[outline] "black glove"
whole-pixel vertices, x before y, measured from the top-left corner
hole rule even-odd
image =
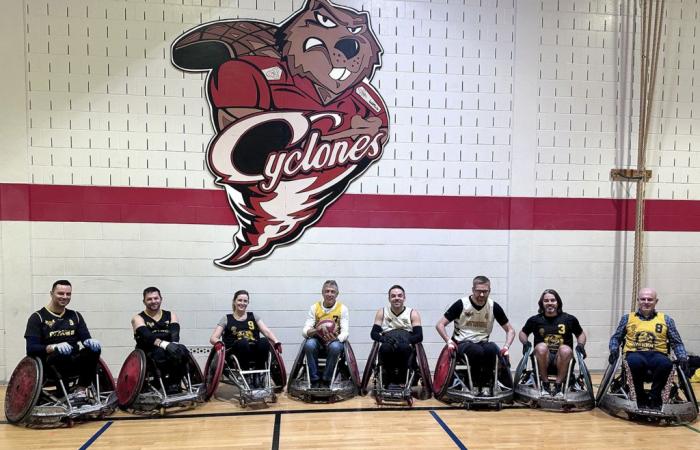
[[[522,351],[523,355],[527,355],[530,351],[532,347],[532,343],[528,341],[527,342],[523,344],[523,348]]]
[[[615,352],[611,352],[609,355],[608,360],[609,364],[612,365],[614,364],[618,356],[619,355]]]
[[[681,358],[683,359],[679,359],[677,363],[682,372],[684,372],[684,374],[688,375],[688,359],[686,358]]]
[[[278,354],[282,354],[282,343],[278,341],[274,344],[273,345]]]
[[[583,345],[579,343],[579,344],[576,345],[576,351],[577,351],[582,355],[583,359],[586,359],[587,355],[587,354]]]
[[[395,349],[397,346],[397,341],[394,337],[385,335],[384,337],[383,335],[383,343],[385,343],[391,346]]]
[[[189,353],[185,345],[170,342],[167,346],[165,350],[169,353],[180,358],[186,358]]]

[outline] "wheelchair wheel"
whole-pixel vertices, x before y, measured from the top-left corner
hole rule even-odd
[[[445,395],[449,386],[451,378],[454,373],[456,362],[456,350],[446,345],[441,352],[437,362],[433,379],[433,390],[436,398],[440,398]]]
[[[15,424],[21,422],[29,415],[36,404],[40,395],[43,376],[43,369],[41,361],[37,358],[31,357],[24,357],[13,371],[6,390],[5,403],[5,412],[8,422]]]
[[[304,347],[306,342],[309,338],[305,338],[300,345],[299,350],[296,357],[290,372],[287,385],[287,391],[289,392],[293,381],[298,377],[299,373],[302,369],[304,364],[304,358],[305,356],[304,351]]]
[[[368,388],[369,381],[371,377],[375,367],[377,363],[377,357],[380,345],[380,343],[375,341],[371,349],[368,357],[366,363],[361,382],[360,387],[360,395],[367,395],[369,391]]]
[[[144,352],[140,349],[136,349],[129,354],[122,366],[118,377],[117,386],[117,396],[119,407],[126,408],[132,405],[138,396],[142,389],[146,374],[146,357]]]
[[[676,367],[679,383],[679,388],[683,391],[685,395],[687,400],[694,406],[696,412],[700,411],[695,394],[693,388],[684,372],[677,366]]]
[[[580,374],[583,378],[584,383],[590,399],[591,401],[595,402],[595,398],[594,391],[591,379],[590,374],[584,362],[584,359],[580,352],[576,351],[576,358],[579,365],[579,370]]]
[[[421,343],[415,344],[416,360],[421,380],[422,388],[419,397],[422,401],[428,399],[433,395],[433,385],[429,365],[424,349]]]
[[[188,352],[188,368],[190,376],[191,381],[193,385],[201,385],[204,381],[204,376],[200,367],[196,360],[191,352]]]
[[[204,383],[205,387],[204,394],[204,400],[208,401],[214,393],[218,387],[219,382],[224,369],[225,359],[225,349],[223,343],[217,342],[211,349],[205,366],[204,375]]]
[[[278,393],[282,392],[287,379],[286,367],[285,367],[283,359],[277,350],[273,346],[271,349],[271,357],[270,376],[273,382],[274,391]]]
[[[598,389],[595,400],[598,405],[605,394],[606,394],[612,382],[617,368],[618,360],[608,366],[604,374]]]
[[[361,382],[357,362],[352,347],[349,341],[346,341],[344,347],[344,354],[347,367],[349,372],[350,378],[355,386],[359,388]]]
[[[97,376],[99,380],[101,391],[115,391],[115,380],[109,368],[105,362],[101,357],[98,361],[97,370]]]

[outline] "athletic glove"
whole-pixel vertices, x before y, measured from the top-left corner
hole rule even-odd
[[[282,354],[282,343],[278,341],[279,342],[274,343],[273,346],[278,353],[281,354]]]
[[[69,343],[65,342],[60,342],[62,343],[54,344],[53,349],[57,352],[62,355],[68,355],[72,353],[73,349],[73,348]]]
[[[684,373],[684,374],[688,375],[688,360],[687,358],[683,358],[678,360],[678,366]]]
[[[579,344],[576,345],[576,351],[577,351],[582,355],[583,359],[585,359],[587,358],[587,354],[583,345],[579,343]]]
[[[523,344],[523,351],[522,349],[523,355],[527,355],[530,351],[532,348],[532,343],[528,341],[527,342]]]
[[[608,361],[610,365],[612,365],[614,364],[618,356],[616,352],[612,352],[609,354]]]
[[[99,341],[95,339],[90,338],[83,341],[83,345],[87,348],[94,352],[97,352],[101,350],[101,345]]]

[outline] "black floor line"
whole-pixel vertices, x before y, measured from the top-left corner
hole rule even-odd
[[[273,434],[272,447],[271,445],[272,450],[279,450],[280,437],[281,419],[281,414],[277,413],[276,415],[275,413],[275,420],[274,425]]]

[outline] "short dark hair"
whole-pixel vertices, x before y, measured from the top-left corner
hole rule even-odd
[[[560,296],[555,289],[545,289],[541,295],[538,304],[539,308],[538,311],[539,315],[544,313],[543,301],[545,294],[550,294],[554,296],[557,302],[557,311],[560,315],[563,311],[563,303]]]
[[[395,284],[389,288],[388,293],[390,296],[390,292],[394,289],[400,289],[404,294],[405,296],[405,290],[401,285]]]
[[[68,280],[62,279],[54,282],[52,286],[51,291],[52,292],[54,291],[57,285],[67,286],[71,286],[72,288],[72,285]]]
[[[163,298],[162,297],[161,291],[156,287],[152,286],[145,288],[143,292],[143,297],[145,300],[146,295],[152,293],[157,292],[159,296],[159,297]]]
[[[239,295],[244,294],[249,297],[251,296],[247,290],[240,289],[242,290],[239,290],[234,293],[233,299],[235,302],[235,300]]]
[[[478,284],[490,284],[490,280],[486,276],[480,275],[473,278],[473,286],[474,286]]]

